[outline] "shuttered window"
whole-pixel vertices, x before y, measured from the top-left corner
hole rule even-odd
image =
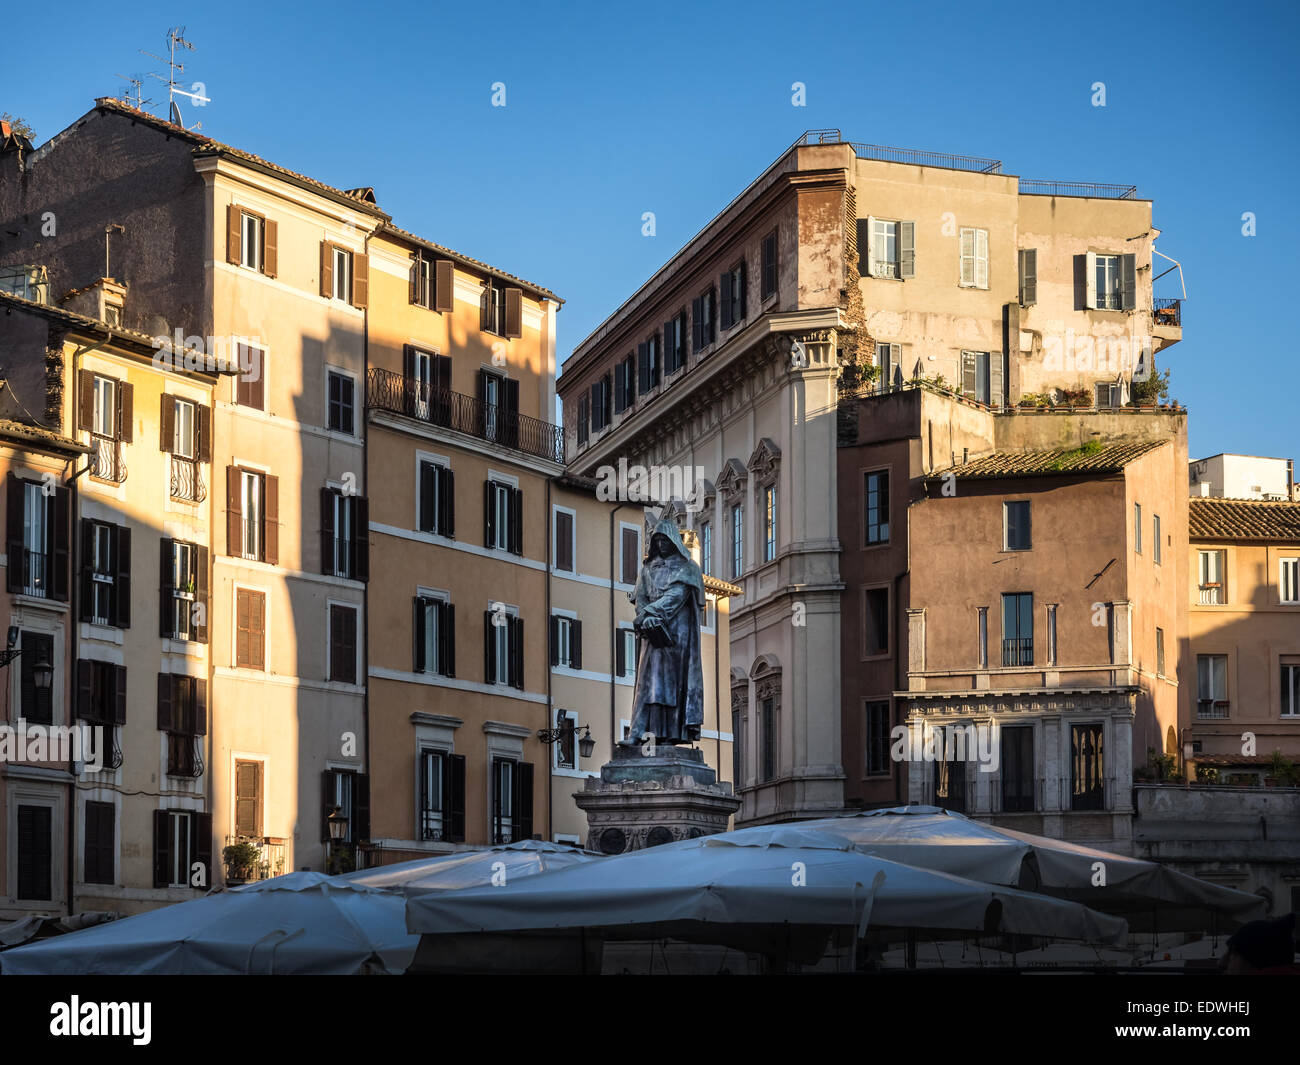
[[[764,301],[778,292],[778,248],[777,231],[773,230],[763,240],[761,248],[761,297]]]
[[[565,511],[555,510],[554,529],[554,565],[557,570],[570,573],[574,572],[575,564],[575,543],[574,538],[575,528],[574,515]]]
[[[115,808],[113,803],[88,800],[85,804],[85,826],[83,864],[83,879],[85,883],[102,884],[115,884]]]
[[[454,605],[441,598],[426,596],[416,596],[414,602],[414,671],[421,673],[437,674],[450,677],[455,677],[455,618]]]
[[[167,638],[207,643],[209,599],[208,586],[208,549],[204,546],[164,537],[160,542],[160,635]]]
[[[642,560],[641,555],[641,547],[640,530],[633,528],[623,527],[621,531],[621,563],[620,570],[622,583],[628,585],[635,584]]]
[[[491,764],[492,792],[492,835],[494,845],[530,839],[533,834],[533,798],[534,768],[532,764],[504,758],[493,758]]]
[[[988,240],[988,231],[980,228],[962,228],[959,235],[960,241],[960,286],[987,289],[989,281]]]
[[[713,343],[716,339],[717,319],[717,294],[715,289],[711,288],[692,300],[692,350],[698,353]]]
[[[327,429],[351,436],[355,434],[355,381],[350,375],[330,370],[327,376]]]
[[[266,596],[263,592],[240,588],[236,593],[236,646],[235,663],[236,667],[265,670]]]
[[[339,604],[329,604],[329,681],[356,684],[358,675],[357,662],[358,611],[355,607]]]
[[[6,491],[6,511],[7,591],[41,598],[68,600],[69,556],[69,489],[58,487],[47,497],[44,484],[38,481],[27,481],[10,473]]]
[[[321,490],[321,554],[323,574],[358,580],[368,580],[368,499],[363,496],[347,494],[336,488],[326,487]]]
[[[241,371],[235,380],[235,403],[239,406],[257,410],[265,410],[265,391],[264,387],[265,365],[265,352],[261,349],[242,343],[237,346],[239,366]]]
[[[254,760],[235,760],[235,834],[242,837],[263,838],[263,762]]]
[[[35,684],[35,674],[38,663],[53,669],[55,661],[53,637],[47,634],[23,630],[20,636],[20,716],[30,724],[53,725],[53,684],[43,689]]]
[[[18,805],[17,810],[17,860],[16,895],[18,899],[52,900],[52,809],[46,806]]]
[[[278,477],[234,466],[227,466],[227,553],[232,556],[274,564],[278,563]]]
[[[454,536],[454,505],[455,497],[453,471],[443,464],[421,459],[419,465],[418,527],[420,531],[432,533],[450,538]]]
[[[80,620],[88,623],[125,628],[130,627],[131,533],[128,527],[81,519],[81,599]]]
[[[1037,249],[1021,249],[1018,253],[1019,295],[1020,306],[1027,307],[1035,304],[1037,295]]]

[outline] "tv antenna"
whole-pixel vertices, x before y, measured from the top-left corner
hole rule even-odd
[[[195,46],[184,38],[185,26],[170,28],[166,36],[168,44],[168,58],[140,49],[143,54],[168,65],[169,73],[166,79],[156,73],[149,73],[152,78],[166,82],[168,89],[168,119],[177,125],[195,130],[201,129],[201,122],[192,127],[185,127],[175,97],[181,96],[201,106],[211,101],[202,92],[203,87],[201,83],[196,83],[195,87],[201,91],[191,91],[181,88],[176,81],[176,74],[185,72],[183,64],[177,62],[176,55],[178,46],[192,52]]]
[[[131,104],[138,110],[144,110],[146,105],[153,104],[153,100],[143,98],[142,93],[143,79],[139,76],[130,76],[115,74],[114,76],[127,82],[130,87],[124,98],[127,103]]]

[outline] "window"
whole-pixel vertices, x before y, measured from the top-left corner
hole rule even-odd
[[[712,521],[701,522],[700,529],[701,557],[701,568],[704,575],[712,575],[713,543]]]
[[[1227,655],[1197,655],[1198,696],[1197,707],[1197,716],[1201,718],[1228,718],[1230,706],[1228,699],[1226,683],[1227,663]]]
[[[110,768],[117,768],[121,763],[120,751],[116,749],[114,725],[125,724],[126,710],[126,667],[96,660],[78,659],[76,666],[75,712],[78,719],[105,728],[105,747],[112,741],[114,749],[111,753],[106,750],[105,759]]]
[[[83,864],[83,882],[90,884],[115,884],[115,808],[113,803],[87,800],[84,807],[85,817]]]
[[[522,491],[506,483],[490,479],[485,482],[485,506],[486,546],[490,549],[502,550],[518,555],[522,555]]]
[[[264,368],[265,364],[265,351],[240,343],[238,347],[239,364],[241,371],[235,380],[235,403],[239,406],[261,411],[265,409]]]
[[[657,335],[653,335],[639,344],[637,349],[638,389],[641,394],[645,394],[658,386],[661,380],[660,339]]]
[[[203,772],[200,738],[207,733],[206,679],[178,674],[158,673],[157,728],[168,736],[167,775],[198,778]]]
[[[866,589],[864,593],[865,655],[869,657],[889,653],[889,589],[884,587]]]
[[[625,525],[621,527],[620,542],[620,580],[623,585],[635,585],[642,560],[643,553],[641,547],[641,531],[637,528]]]
[[[914,222],[908,221],[886,220],[869,217],[857,221],[858,274],[865,277],[904,279],[914,277],[915,257]]]
[[[484,311],[483,328],[487,331],[502,336],[506,335],[505,320],[505,288],[499,281],[489,280],[484,289]]]
[[[414,645],[415,649],[414,670],[418,673],[437,674],[450,677],[455,676],[455,633],[454,606],[444,598],[422,595],[414,599]]]
[[[263,838],[263,762],[256,760],[236,760],[234,774],[235,812],[235,834],[242,837]]]
[[[599,432],[608,426],[611,421],[611,374],[606,374],[592,385],[590,395],[591,421],[591,432]]]
[[[747,281],[745,260],[742,260],[721,276],[720,287],[721,299],[720,322],[722,330],[728,330],[745,319],[747,315],[746,298]]]
[[[321,542],[322,574],[358,580],[368,580],[368,500],[362,496],[345,493],[338,489],[327,487],[321,490]]]
[[[30,724],[53,725],[53,686],[42,689],[35,684],[35,666],[42,661],[52,667],[57,665],[54,653],[54,641],[52,635],[25,630],[21,630],[19,646],[22,652],[19,657],[20,679],[20,701],[19,716]]]
[[[207,577],[207,547],[165,537],[160,542],[160,636],[167,638],[206,643],[207,637],[208,584]]]
[[[556,614],[550,618],[550,651],[551,665],[579,670],[582,668],[582,624],[578,619]]]
[[[692,348],[697,353],[708,347],[716,340],[717,318],[717,292],[711,288],[692,300]]]
[[[1022,249],[1018,251],[1019,300],[1020,306],[1027,307],[1036,303],[1037,278],[1036,273],[1036,249]]]
[[[1105,382],[1097,382],[1095,386],[1095,406],[1100,409],[1118,407],[1122,405],[1122,388],[1117,384]]]
[[[52,835],[52,808],[47,806],[17,805],[17,880],[15,896],[20,899],[52,900],[52,868],[53,858]]]
[[[94,624],[126,628],[130,626],[130,612],[131,540],[130,531],[127,527],[82,519],[82,561],[81,584],[82,599],[80,620]]]
[[[1030,501],[1006,501],[1004,505],[1004,551],[1021,551],[1030,550],[1032,546],[1031,532]]]
[[[1031,812],[1035,809],[1034,782],[1033,728],[1029,726],[1002,726],[1000,730],[1002,781],[1002,811],[1007,812]]]
[[[744,569],[743,539],[744,533],[744,512],[742,504],[732,505],[731,512],[732,540],[732,578],[737,579],[743,575]]]
[[[566,769],[576,769],[578,765],[577,736],[576,731],[578,720],[577,713],[561,709],[556,712],[555,728],[561,730],[560,737],[553,746],[555,768]]]
[[[1293,717],[1300,716],[1300,658],[1289,658],[1282,661],[1280,668],[1281,715],[1285,717]]]
[[[487,683],[513,687],[520,690],[524,689],[523,668],[523,620],[502,604],[492,604],[496,609],[488,609],[484,614],[485,637],[485,678]]]
[[[1048,641],[1047,652],[1049,665],[1055,665],[1059,664],[1057,636],[1057,604],[1052,604],[1047,607],[1047,637]]]
[[[616,676],[627,678],[634,676],[636,667],[636,637],[633,628],[620,626],[616,633]]]
[[[636,366],[636,358],[634,354],[630,354],[614,366],[614,384],[613,399],[614,413],[621,413],[629,409],[634,405],[637,385]]]
[[[1001,354],[994,358],[988,352],[964,351],[961,353],[962,365],[962,381],[961,390],[963,395],[985,405],[1002,404],[1002,393]]]
[[[966,762],[958,750],[957,729],[936,729],[936,759],[934,763],[933,794],[932,804],[951,811],[964,812],[967,804]]]
[[[978,608],[977,660],[980,668],[988,668],[988,607],[982,606]]]
[[[200,463],[209,461],[209,411],[192,401],[165,394],[161,398],[161,449],[170,455],[170,497],[191,502],[202,502],[206,496],[200,473]]]
[[[1226,585],[1226,552],[1222,550],[1202,550],[1198,552],[1199,572],[1199,605],[1223,605],[1227,604]]]
[[[1142,513],[1140,504],[1134,503],[1134,538],[1135,554],[1142,555]]]
[[[866,748],[864,764],[866,775],[871,776],[885,775],[889,773],[890,765],[890,705],[888,701],[866,703]]]
[[[763,562],[770,562],[775,559],[777,538],[777,486],[773,484],[764,487],[763,492]]]
[[[572,574],[575,570],[576,539],[575,534],[575,515],[571,512],[555,509],[554,514],[554,566],[556,570]]]
[[[419,530],[450,538],[454,537],[454,476],[452,470],[442,463],[421,459],[418,463],[418,484],[417,521]]]
[[[1164,630],[1160,627],[1156,627],[1156,671],[1158,676],[1166,676],[1166,671]]]
[[[533,833],[533,765],[505,758],[493,758],[491,765],[492,795],[492,844],[503,844],[530,839]]]
[[[1116,642],[1116,615],[1114,603],[1105,603],[1108,655],[1108,662],[1112,664],[1116,663],[1117,659],[1116,653],[1117,649]]]
[[[322,777],[322,816],[321,833],[323,842],[330,839],[328,819],[331,812],[337,808],[341,816],[346,818],[346,829],[343,843],[350,844],[370,838],[370,788],[368,775],[348,769],[326,769]]]
[[[420,787],[419,792],[419,839],[426,841],[464,842],[465,836],[465,756],[431,748],[421,748],[419,754]]]
[[[988,230],[976,228],[961,228],[960,233],[960,286],[987,289],[989,284]]]
[[[778,739],[777,732],[777,711],[775,698],[770,696],[760,700],[761,753],[761,780],[765,782],[775,780],[777,769]]]
[[[864,475],[865,519],[865,546],[888,543],[890,538],[889,519],[889,471],[874,471]]]
[[[6,585],[8,591],[40,598],[50,598],[66,601],[68,596],[69,532],[69,489],[57,486],[47,497],[44,483],[22,479],[11,474],[7,483],[6,551],[8,559]]]
[[[133,385],[88,371],[81,371],[81,428],[91,431],[91,475],[98,479],[115,483],[125,480],[127,471],[122,459],[122,444],[132,442],[133,428]]]
[[[353,256],[351,251],[337,246],[331,246],[332,264],[332,287],[331,298],[351,303],[353,294],[352,283]]]
[[[263,258],[263,220],[259,216],[246,212],[241,212],[241,265],[260,272]]]
[[[773,230],[763,240],[761,248],[761,297],[764,301],[778,292],[778,252],[777,231]]]
[[[1161,519],[1158,514],[1153,516],[1153,539],[1152,554],[1154,564],[1159,565],[1162,563],[1162,548]]]
[[[1120,272],[1121,266],[1119,255],[1096,255],[1093,275],[1095,287],[1095,309],[1112,310],[1121,310],[1123,303]]]
[[[358,611],[356,607],[340,604],[329,604],[329,648],[328,681],[356,685],[358,676],[357,661],[358,639]]]
[[[1033,664],[1033,593],[1010,593],[1002,595],[1002,627],[1003,633],[1002,666],[1029,666]]]
[[[200,887],[205,891],[211,884],[211,848],[212,826],[211,814],[181,810],[155,810],[154,815],[154,887]],[[204,874],[201,885],[191,883],[192,868],[197,864],[203,866]]]
[[[278,558],[278,479],[266,474],[233,466],[227,468],[227,529],[229,552],[232,556],[275,564]]]
[[[355,380],[349,375],[332,370],[327,372],[327,428],[350,436],[354,434]]]
[[[452,375],[451,358],[434,351],[421,350],[412,345],[404,345],[403,411],[409,416],[448,428],[452,421],[451,379]]]
[[[686,315],[684,311],[665,323],[663,340],[664,364],[664,371],[667,376],[680,370],[686,363],[687,321]]]
[[[579,447],[588,444],[590,427],[589,420],[590,401],[588,396],[585,394],[579,397],[577,405],[577,439]]]
[[[1103,731],[1103,725],[1099,723],[1071,725],[1071,752],[1072,810],[1100,810],[1105,808]]]
[[[898,385],[902,385],[902,377],[900,365],[901,357],[901,345],[894,343],[887,343],[877,342],[875,346],[875,358],[879,373],[877,384],[878,391],[888,391],[895,387],[895,377]]]
[[[1281,558],[1279,565],[1279,594],[1280,602],[1286,604],[1293,604],[1300,603],[1300,558]]]
[[[235,666],[258,670],[265,670],[266,597],[264,592],[240,588],[236,592],[236,643]]]

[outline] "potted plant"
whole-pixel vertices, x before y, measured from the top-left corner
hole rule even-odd
[[[1267,787],[1289,786],[1294,782],[1295,768],[1294,764],[1284,757],[1280,749],[1275,749],[1272,754],[1269,772],[1265,775],[1264,782]]]
[[[261,863],[261,850],[252,840],[244,839],[225,847],[223,851],[223,859],[226,869],[226,878],[228,882],[241,882],[253,879],[255,871]]]
[[[1205,784],[1210,785],[1219,783],[1219,773],[1217,768],[1210,766],[1198,764],[1195,768],[1195,782],[1198,784]]]

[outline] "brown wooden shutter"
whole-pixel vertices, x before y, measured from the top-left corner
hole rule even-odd
[[[160,450],[165,453],[172,453],[174,444],[175,408],[175,397],[164,392],[161,397],[160,404]]]
[[[242,538],[241,481],[240,468],[230,464],[226,469],[227,486],[226,499],[227,521],[227,555],[234,557],[241,557],[243,548]]]
[[[159,731],[170,732],[174,730],[172,674],[160,672],[157,676],[157,727]]]
[[[124,443],[133,443],[133,385],[119,380],[117,387],[118,409],[118,439]]]
[[[154,854],[153,887],[166,887],[170,885],[171,869],[171,836],[170,813],[166,810],[154,810],[153,814],[154,828]]]
[[[211,408],[199,404],[196,408],[196,423],[198,440],[197,453],[198,461],[202,463],[209,463],[211,459]]]
[[[192,863],[200,863],[204,872],[204,885],[199,890],[204,890],[212,885],[212,859],[213,819],[211,813],[197,812],[192,815]]]
[[[442,259],[435,262],[436,270],[434,304],[434,310],[441,312],[454,311],[454,263],[450,260]]]
[[[80,373],[79,427],[86,430],[92,430],[94,422],[94,375],[91,371],[83,369]]]
[[[93,665],[90,660],[78,659],[76,663],[76,681],[75,714],[77,718],[84,720],[92,720],[93,676]]]
[[[263,267],[262,272],[269,277],[277,277],[278,265],[278,226],[276,221],[267,219],[263,223],[264,230]]]
[[[236,632],[235,663],[236,667],[244,667],[251,666],[250,631],[251,593],[242,589],[236,589]]]
[[[559,665],[559,628],[560,618],[556,615],[551,615],[548,620],[548,641],[550,652],[550,665],[554,667]]]
[[[60,487],[55,489],[53,497],[53,517],[52,528],[48,529],[46,541],[53,571],[52,587],[52,598],[67,603],[69,596],[70,539],[70,489]]]
[[[321,572],[325,575],[334,575],[335,538],[334,505],[335,497],[340,494],[337,490],[329,487],[323,487],[320,494],[321,516],[321,536],[320,540],[321,554]]]
[[[201,605],[201,610],[197,613],[194,623],[194,638],[196,642],[207,643],[208,639],[209,586],[208,573],[209,556],[207,546],[197,546],[195,550],[196,561],[195,566],[196,586],[195,605]]]
[[[495,628],[493,622],[493,611],[487,609],[484,613],[484,622],[485,682],[489,684],[496,683],[496,657]]]
[[[360,309],[366,309],[368,302],[368,283],[369,279],[368,264],[368,255],[364,253],[353,253],[353,268],[352,302],[353,306]]]
[[[507,619],[510,629],[508,644],[510,657],[509,670],[510,685],[520,690],[524,690],[524,623],[522,618],[514,617]]]
[[[354,555],[351,575],[355,580],[368,581],[369,575],[368,498],[363,496],[356,496],[353,518],[354,535],[352,549]]]
[[[505,330],[504,335],[508,338],[520,338],[522,330],[522,290],[517,287],[508,287],[504,290],[505,298]]]
[[[7,478],[6,501],[6,515],[7,591],[12,592],[21,592],[24,586],[26,570],[24,548],[24,522],[25,498],[24,481],[11,472]]]
[[[112,622],[119,627],[130,628],[131,588],[131,530],[125,526],[112,526],[112,540],[115,569],[115,580],[113,594],[115,616]]]
[[[160,616],[159,631],[160,637],[168,638],[175,636],[174,612],[173,608],[174,574],[173,557],[175,540],[163,536],[160,540],[159,589],[159,598]]]
[[[455,614],[454,605],[450,603],[439,604],[440,612],[439,632],[440,648],[440,667],[442,674],[448,677],[455,677]]]
[[[239,265],[242,260],[241,233],[242,213],[240,209],[234,205],[227,205],[226,262],[230,264]]]
[[[278,563],[278,540],[279,528],[278,505],[278,478],[270,475],[264,475],[264,561],[273,565]]]
[[[515,840],[530,840],[534,834],[534,767],[532,763],[519,762],[517,766],[517,780],[516,784],[517,806]]]
[[[369,775],[364,773],[355,773],[353,779],[353,821],[352,841],[357,842],[369,842],[371,834],[370,813],[371,808]]]
[[[510,489],[509,518],[510,522],[509,541],[509,550],[516,555],[523,555],[523,489]]]
[[[257,761],[236,761],[236,819],[235,832],[237,836],[262,837],[261,812],[262,808],[261,763]]]
[[[320,271],[320,295],[328,299],[332,297],[333,293],[333,244],[324,240],[321,244]]]
[[[465,836],[466,759],[464,755],[450,754],[447,759],[446,789],[444,803],[445,830],[450,842],[464,842]]]
[[[582,666],[582,626],[580,620],[572,619],[570,625],[570,667],[575,670],[580,670]]]
[[[115,665],[111,667],[113,679],[113,704],[112,708],[113,724],[124,725],[126,721],[127,687],[127,666]]]

